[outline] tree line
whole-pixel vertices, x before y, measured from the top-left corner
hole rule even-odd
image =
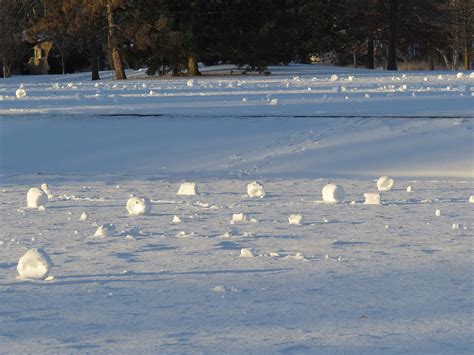
[[[84,58],[82,65],[91,69],[93,79],[99,79],[99,70],[106,64],[115,71],[117,79],[126,79],[125,68],[148,67],[148,74],[199,75],[199,64],[231,63],[261,71],[271,64],[285,64],[291,62],[307,62],[312,58],[318,60],[327,58],[339,64],[363,65],[367,68],[383,67],[388,70],[397,70],[399,63],[412,60],[425,60],[431,68],[440,63],[448,69],[463,67],[469,70],[472,60],[474,13],[474,0],[205,0],[0,0],[0,58],[2,62],[1,72],[5,78],[19,71],[34,42],[51,40],[63,73],[67,72],[67,63],[76,58]]]

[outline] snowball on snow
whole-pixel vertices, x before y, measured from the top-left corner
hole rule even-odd
[[[270,105],[278,105],[278,99],[274,98],[276,99],[271,99],[270,101]]]
[[[302,220],[302,216],[300,215],[290,215],[288,219],[290,225],[300,225]]]
[[[456,76],[459,80],[460,79],[464,77],[464,73],[460,72],[459,73],[458,72]]]
[[[29,249],[19,260],[17,267],[17,270],[19,274],[19,278],[24,279],[39,279],[43,280],[47,278],[52,266],[52,262],[48,254],[41,249]]]
[[[40,189],[33,187],[34,188],[30,188],[27,194],[27,207],[30,208],[37,208],[41,206],[45,206],[46,205],[48,201],[48,197],[46,193]]]
[[[188,182],[181,184],[179,189],[177,193],[178,195],[182,195],[193,196],[198,194],[196,183],[193,183]]]
[[[394,180],[391,178],[387,176],[381,176],[377,181],[377,187],[379,191],[389,191],[393,188],[394,184]]]
[[[149,215],[151,211],[151,203],[149,199],[147,198],[131,197],[127,202],[126,207],[128,211],[129,215]]]
[[[330,81],[337,81],[339,79],[338,75],[334,74],[332,76],[331,74]]]
[[[242,248],[241,250],[240,257],[246,258],[250,258],[255,257],[255,255],[252,250],[251,248]]]
[[[246,214],[242,213],[237,213],[232,215],[231,224],[242,223],[248,222],[250,219]]]
[[[255,181],[253,181],[247,185],[247,193],[249,197],[255,197],[262,198],[264,197],[266,193],[264,189],[263,185],[262,185]]]
[[[21,85],[19,89],[17,89],[15,93],[17,98],[27,97],[25,96],[27,96],[27,92],[26,91],[23,87],[23,85]]]
[[[380,205],[381,203],[381,198],[379,193],[364,193],[365,201],[364,203],[370,205]]]
[[[193,87],[195,85],[195,81],[193,79],[189,79],[187,82],[187,86],[189,87]]]
[[[406,190],[408,192],[412,192],[413,190],[412,186],[408,186]]]
[[[182,222],[180,218],[181,217],[179,217],[175,215],[173,218],[172,223],[180,223]]]
[[[324,201],[327,202],[341,202],[344,200],[345,196],[345,191],[343,187],[339,185],[333,184],[327,184],[322,190],[322,196]]]
[[[442,213],[440,209],[436,209],[435,214],[435,216],[439,217],[443,214]]]
[[[87,212],[83,212],[80,217],[79,220],[80,221],[86,221],[89,217],[88,213]]]
[[[102,224],[104,225],[99,226],[94,235],[94,237],[97,237],[102,238],[107,236],[111,236],[116,233],[116,228],[114,224]]]
[[[469,198],[469,203],[474,203],[474,195],[471,195]]]

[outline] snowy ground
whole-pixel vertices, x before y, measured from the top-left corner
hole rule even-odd
[[[228,352],[471,353],[474,348],[473,204],[467,202],[474,193],[473,79],[469,72],[393,73],[310,66],[295,66],[273,69],[270,77],[205,76],[188,83],[187,79],[153,80],[142,78],[142,72],[129,73],[133,80],[119,83],[106,78],[95,86],[85,75],[22,77],[0,80],[0,352]],[[16,261],[30,247],[43,247],[53,260],[52,281],[17,281]],[[26,209],[26,191],[47,181],[55,196],[44,211]],[[396,185],[393,191],[381,193],[383,206],[362,205],[364,192],[376,192],[375,177],[388,174],[395,177]],[[329,180],[346,187],[346,204],[320,204],[321,189]],[[130,194],[152,198],[152,215],[128,217],[125,205]],[[245,185],[254,179],[263,182],[268,194],[261,200],[245,196]],[[176,196],[180,182],[196,180],[201,194],[193,197]],[[98,224],[115,223],[118,233],[102,239],[92,238]],[[259,222],[231,225],[232,213],[247,213]],[[303,215],[302,226],[288,225],[291,213]],[[255,258],[239,258],[241,248],[253,248]],[[24,83],[27,97],[14,98],[20,83]],[[91,215],[88,221],[78,221],[83,210]],[[170,223],[175,215],[183,221],[178,224]],[[301,252],[305,260],[292,257]]]

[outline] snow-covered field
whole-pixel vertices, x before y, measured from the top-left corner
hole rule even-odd
[[[473,204],[468,199],[474,192],[474,75],[469,72],[385,72],[296,65],[271,69],[272,76],[227,76],[217,71],[197,79],[147,79],[141,71],[129,72],[130,81],[114,82],[106,72],[99,83],[89,82],[87,74],[16,77],[0,82],[0,353],[138,352],[319,353],[471,353],[474,348]],[[17,279],[17,261],[29,248],[43,248],[53,263],[48,282]],[[51,198],[44,208],[26,208],[27,190],[47,182]],[[391,191],[379,191],[382,205],[364,205],[364,193],[377,193],[376,178],[390,174],[396,181]],[[343,203],[322,203],[321,189],[329,182],[344,186],[346,197]],[[129,216],[126,205],[131,195],[151,199],[151,214]],[[263,198],[248,197],[246,184],[254,180],[263,184],[266,193]],[[184,196],[175,194],[183,181],[197,182],[198,195]],[[93,237],[100,225],[115,224],[115,231],[104,237]],[[288,223],[291,215],[303,216],[300,225]],[[25,96],[15,97],[22,83]]]

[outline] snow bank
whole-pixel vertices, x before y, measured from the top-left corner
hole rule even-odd
[[[393,188],[394,184],[394,180],[391,178],[387,176],[381,176],[377,181],[377,187],[379,191],[389,191]]]
[[[301,225],[302,217],[301,215],[290,215],[288,219],[290,225]]]
[[[27,193],[27,207],[30,208],[37,208],[41,206],[45,206],[46,205],[48,201],[48,197],[46,193],[42,190],[35,187],[29,189]]]
[[[373,205],[380,205],[381,203],[381,198],[379,193],[364,193],[365,200],[364,204]]]
[[[19,274],[19,278],[24,279],[38,279],[43,280],[47,278],[50,272],[52,266],[52,262],[48,254],[41,249],[29,249],[19,260],[17,267],[17,270]]]
[[[151,203],[149,199],[147,198],[131,197],[127,202],[126,207],[128,211],[129,215],[136,215],[134,216],[143,215],[149,215],[151,212]]]
[[[343,202],[345,197],[345,191],[343,187],[339,185],[333,184],[327,184],[322,190],[322,197],[325,202],[329,202],[334,203],[339,202]]]
[[[197,187],[196,183],[192,182],[187,182],[181,184],[179,189],[177,193],[177,195],[192,196],[197,195],[198,193]]]
[[[264,188],[263,185],[262,185],[255,181],[253,181],[247,185],[247,193],[249,197],[255,197],[262,198],[264,197],[266,193]]]

